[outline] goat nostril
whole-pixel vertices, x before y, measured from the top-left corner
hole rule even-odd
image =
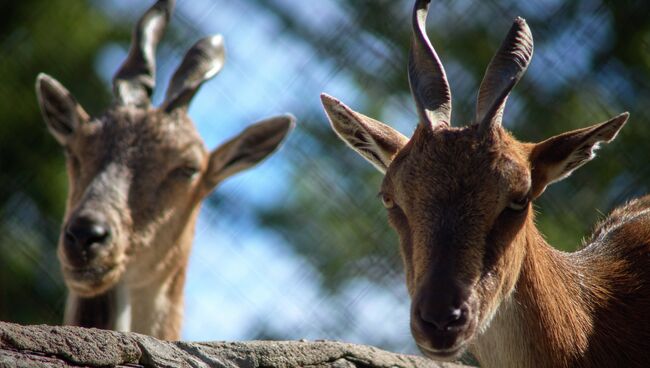
[[[105,226],[98,224],[94,224],[90,226],[89,233],[89,242],[90,244],[95,243],[102,243],[108,236],[108,230]]]
[[[447,323],[445,327],[445,329],[450,329],[451,327],[462,326],[465,322],[466,319],[463,312],[460,308],[457,308],[452,310],[448,317]]]
[[[76,238],[74,234],[71,232],[69,227],[65,229],[64,239],[66,244],[73,244],[76,242]]]
[[[445,312],[431,313],[424,312],[421,310],[419,314],[420,320],[426,325],[431,326],[437,330],[442,331],[447,331],[455,327],[459,327],[464,325],[466,321],[466,316],[462,309],[458,308],[448,308]]]
[[[460,309],[458,308],[456,308],[452,310],[448,317],[450,321],[454,321],[460,319],[462,313]]]
[[[72,221],[67,227],[65,233],[65,242],[69,245],[75,245],[81,248],[87,248],[94,244],[104,244],[110,235],[110,231],[107,225],[104,224],[86,217],[81,217]]]

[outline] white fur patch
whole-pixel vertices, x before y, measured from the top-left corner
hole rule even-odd
[[[127,332],[131,332],[131,319],[132,315],[131,304],[129,293],[129,291],[124,285],[120,284],[117,288],[117,303],[116,308],[117,314],[115,320],[115,327],[114,325],[116,331]]]

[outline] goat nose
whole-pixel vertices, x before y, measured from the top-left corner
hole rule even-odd
[[[445,308],[441,308],[438,310],[420,309],[419,316],[421,320],[424,324],[429,325],[440,331],[447,331],[454,327],[460,327],[464,325],[467,319],[461,308],[460,308],[450,306]]]
[[[89,217],[83,216],[81,217],[77,217],[69,223],[65,230],[65,242],[67,246],[76,248],[79,250],[87,250],[91,245],[96,244],[102,245],[106,243],[106,241],[110,235],[110,230],[107,224],[103,221]]]

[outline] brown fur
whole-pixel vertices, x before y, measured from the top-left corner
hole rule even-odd
[[[78,300],[79,307],[69,313],[84,314],[86,318],[66,317],[66,323],[95,327],[107,327],[106,320],[115,321],[116,306],[105,306],[105,302],[116,300],[103,295],[115,293],[116,284],[127,288],[131,307],[131,330],[166,339],[178,339],[182,319],[183,287],[196,218],[201,200],[220,182],[222,173],[230,175],[238,171],[225,170],[226,165],[211,171],[209,162],[223,159],[224,154],[235,155],[238,150],[250,150],[250,146],[269,144],[263,140],[272,138],[275,142],[263,156],[248,162],[254,150],[243,154],[237,162],[247,168],[272,151],[287,131],[282,132],[280,138],[270,134],[268,123],[257,126],[236,139],[241,141],[255,133],[268,132],[264,138],[212,155],[206,150],[199,136],[184,110],[168,115],[159,110],[138,109],[131,107],[113,107],[100,117],[80,125],[73,135],[65,143],[69,184],[69,192],[64,226],[81,213],[101,213],[110,225],[112,233],[111,244],[106,247],[106,253],[83,270],[68,264],[63,245],[59,245],[59,254],[66,283]],[[189,167],[195,167],[200,171],[188,179],[182,171]]]
[[[192,47],[174,75],[166,99],[160,108],[152,107],[149,99],[153,85],[153,60],[149,60],[170,16],[174,0],[158,0],[138,22],[129,56],[114,78],[115,101],[100,117],[90,117],[63,86],[49,76],[40,75],[37,80],[37,93],[44,119],[50,131],[65,149],[69,184],[67,207],[58,248],[63,274],[69,293],[64,323],[84,326],[134,331],[169,340],[179,339],[183,312],[183,290],[196,219],[202,199],[224,179],[256,164],[275,150],[294,125],[292,116],[278,116],[253,125],[212,152],[208,152],[187,113],[188,104],[202,83],[217,73],[224,61],[223,42],[220,36],[205,37]],[[108,229],[107,236],[84,238],[83,232],[75,236],[74,225],[90,223]]]
[[[80,126],[66,145],[67,167],[70,187],[64,225],[81,213],[100,213],[107,219],[112,231],[112,244],[106,247],[108,252],[89,266],[104,272],[82,271],[69,265],[63,245],[59,245],[59,254],[66,283],[79,299],[103,300],[118,283],[125,285],[130,296],[132,330],[166,339],[178,339],[182,316],[183,286],[174,280],[184,280],[196,217],[201,199],[212,189],[204,180],[209,154],[184,110],[170,117],[158,111],[118,107],[109,110],[104,116]],[[195,166],[201,170],[197,177],[189,179],[174,171],[188,166]],[[107,327],[69,318],[66,323],[95,327]],[[81,310],[92,315],[101,312],[90,306]],[[115,316],[96,317],[115,320]],[[116,308],[104,306],[106,312]],[[147,323],[152,320],[158,323]]]
[[[400,248],[404,260],[408,290],[415,304],[422,293],[446,294],[455,283],[471,290],[468,299],[474,318],[458,338],[459,349],[450,358],[469,348],[485,367],[553,367],[640,366],[650,358],[650,351],[645,348],[650,337],[650,320],[645,313],[650,307],[650,197],[645,197],[619,208],[597,228],[592,239],[583,250],[569,254],[558,251],[547,244],[534,226],[534,212],[529,205],[523,213],[507,210],[509,200],[530,194],[539,184],[530,181],[536,157],[536,145],[519,143],[500,127],[487,140],[478,134],[478,125],[465,128],[447,128],[431,133],[419,127],[410,142],[393,153],[381,190],[382,195],[390,198],[389,220],[400,236]],[[439,359],[444,357],[429,350],[427,333],[412,323],[414,337],[425,353]],[[565,149],[570,154],[571,148],[556,146],[552,152]]]
[[[601,239],[593,238],[584,249],[570,254],[559,252],[548,245],[534,227],[532,212],[524,230],[528,234],[523,243],[516,246],[527,249],[518,282],[508,303],[513,304],[508,313],[523,326],[511,326],[496,319],[485,336],[479,336],[471,350],[488,366],[573,367],[641,367],[646,365],[650,356],[647,346],[650,336],[650,320],[645,312],[650,309],[650,273],[647,259],[650,252],[650,216],[637,214],[650,208],[650,197],[643,198],[616,209],[608,219],[595,230]],[[490,351],[490,344],[484,341],[492,332],[499,336],[509,334],[517,335],[521,346],[513,347],[521,356],[520,361],[507,361],[495,359],[501,354]]]
[[[537,144],[519,142],[500,126],[507,96],[528,67],[533,51],[533,38],[525,20],[518,17],[488,67],[479,91],[476,123],[463,128],[451,128],[451,95],[442,65],[424,30],[429,0],[416,0],[413,13],[413,45],[409,61],[409,79],[420,121],[413,137],[409,140],[389,127],[354,111],[333,97],[322,95],[322,101],[334,130],[344,141],[385,174],[380,193],[391,223],[398,233],[406,272],[406,282],[411,298],[411,330],[419,348],[433,359],[453,360],[469,349],[484,367],[594,367],[645,366],[650,359],[650,317],[646,316],[650,308],[650,197],[645,197],[619,208],[597,228],[585,249],[569,254],[557,251],[546,243],[535,227],[531,202],[544,192],[547,185],[565,178],[594,157],[600,143],[612,141],[627,121],[628,114],[624,113],[600,124],[558,135]]]

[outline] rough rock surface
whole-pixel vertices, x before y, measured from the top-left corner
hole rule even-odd
[[[193,343],[163,341],[144,335],[75,327],[65,327],[42,325],[24,326],[0,321],[0,368],[9,367],[68,367],[72,366],[93,367],[115,366],[122,367],[304,367],[320,368],[331,367],[337,368],[358,367],[403,367],[454,368],[462,366],[450,363],[437,363],[421,357],[395,354],[372,347],[331,341],[270,341]]]

